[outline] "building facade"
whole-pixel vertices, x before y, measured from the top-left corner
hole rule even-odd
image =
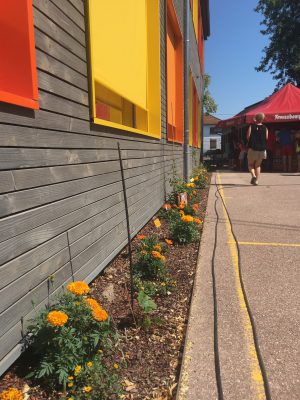
[[[117,0],[106,2],[98,0],[11,0],[2,4],[0,23],[2,57],[0,67],[0,328],[0,374],[7,369],[21,353],[28,321],[71,279],[92,281],[126,245],[127,235],[118,148],[120,146],[125,172],[130,220],[131,235],[134,236],[162,205],[169,189],[168,183],[174,164],[179,175],[183,172],[184,112],[189,112],[189,158],[192,165],[192,152],[200,159],[203,58],[203,42],[209,35],[209,0]],[[183,30],[187,14],[190,18],[189,97],[189,109],[184,111],[184,51],[186,40]]]
[[[203,120],[203,153],[207,152],[208,150],[212,150],[221,149],[221,133],[218,133],[215,128],[218,123],[221,120],[211,115],[204,115]]]

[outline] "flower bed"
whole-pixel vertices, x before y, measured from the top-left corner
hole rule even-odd
[[[133,311],[130,306],[130,288],[128,250],[124,249],[105,271],[93,281],[89,289],[77,285],[70,286],[66,296],[75,304],[78,300],[82,309],[94,323],[111,327],[104,341],[97,343],[94,350],[85,358],[85,362],[75,363],[72,374],[67,376],[65,382],[65,390],[54,391],[21,376],[27,363],[26,355],[7,372],[0,382],[0,391],[10,388],[23,389],[26,384],[30,387],[29,399],[111,399],[173,399],[175,395],[190,301],[198,253],[200,221],[204,219],[208,189],[201,179],[201,188],[189,187],[188,197],[194,196],[194,200],[185,205],[180,203],[176,205],[177,194],[172,193],[171,202],[159,212],[158,216],[160,224],[151,220],[133,241],[135,301]],[[72,313],[68,307],[54,307],[44,312],[44,319],[56,329],[63,329],[71,323]],[[120,390],[116,388],[115,394],[95,396],[95,392],[101,390],[96,386],[97,376],[106,377],[106,373],[113,378],[112,386],[120,384]],[[0,397],[0,399],[19,399],[20,392],[16,392],[14,397]],[[109,346],[106,339],[113,332],[117,332],[117,337],[109,338]],[[176,211],[178,215],[174,218],[167,213]],[[185,229],[192,231],[186,235]],[[181,192],[184,187],[180,187],[177,191]],[[99,370],[104,366],[106,371]]]

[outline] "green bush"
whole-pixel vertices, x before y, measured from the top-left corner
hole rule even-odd
[[[65,390],[70,383],[68,378],[73,375],[76,366],[83,366],[90,362],[94,362],[98,349],[107,350],[111,349],[116,337],[111,327],[109,316],[96,300],[86,297],[90,289],[85,282],[72,282],[67,287],[67,291],[57,297],[56,304],[39,312],[28,328],[28,342],[34,361],[31,372],[27,377],[43,381],[44,385],[53,389]],[[104,364],[100,368],[98,359],[97,369],[106,368]],[[93,398],[91,397],[79,397],[83,398]]]
[[[194,219],[192,216],[186,215],[182,215],[181,217],[173,220],[170,224],[169,228],[172,239],[177,242],[181,244],[186,244],[197,241],[199,238],[199,230],[196,221],[200,221],[198,219]]]

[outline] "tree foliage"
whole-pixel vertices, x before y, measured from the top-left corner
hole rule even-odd
[[[261,30],[261,33],[269,37],[269,44],[263,50],[264,54],[256,70],[264,72],[270,71],[276,81],[278,79],[277,88],[289,82],[294,84],[300,87],[300,0],[259,0],[255,11],[263,15],[263,19],[261,23],[266,28]]]
[[[210,75],[206,74],[204,74],[204,84],[203,103],[205,112],[209,114],[214,113],[217,111],[217,105],[211,95],[208,89],[209,85],[210,85],[211,79]]]

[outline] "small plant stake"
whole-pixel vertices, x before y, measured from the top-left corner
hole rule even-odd
[[[131,299],[131,307],[132,313],[133,315],[134,295],[134,291],[133,270],[132,253],[131,242],[130,225],[128,207],[126,189],[126,187],[124,175],[123,163],[121,153],[120,145],[118,142],[118,149],[120,165],[122,181],[124,200],[126,219],[127,225],[128,245],[129,253],[130,269]]]

